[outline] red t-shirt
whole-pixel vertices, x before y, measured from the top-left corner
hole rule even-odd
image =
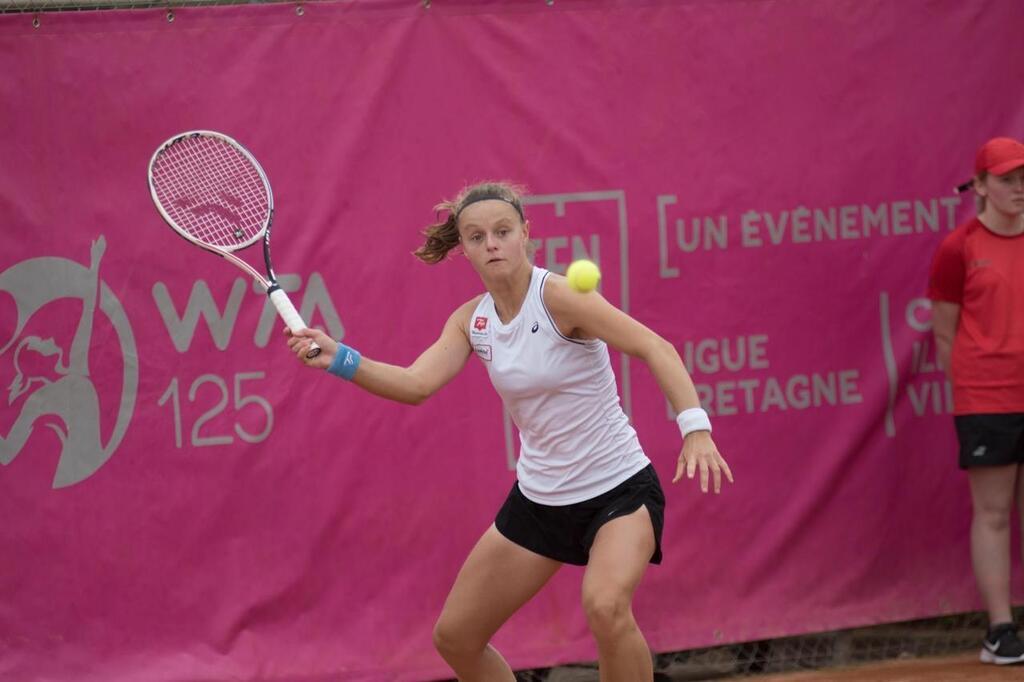
[[[991,232],[975,217],[955,229],[940,244],[931,266],[928,294],[930,300],[952,302],[961,306],[952,352],[951,371],[954,394],[954,414],[965,414],[1024,412],[1024,235],[1008,237]]]

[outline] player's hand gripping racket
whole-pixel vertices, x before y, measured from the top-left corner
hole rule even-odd
[[[261,284],[290,330],[296,332],[307,327],[285,292],[277,284],[270,257],[270,238],[274,212],[272,192],[265,173],[251,153],[229,136],[210,131],[190,131],[172,137],[157,149],[148,166],[148,181],[152,198],[158,211],[171,228],[189,241],[228,260],[250,275]],[[267,277],[263,276],[254,268],[232,253],[253,244],[262,238]],[[320,347],[313,342],[305,355],[311,359],[320,353]]]

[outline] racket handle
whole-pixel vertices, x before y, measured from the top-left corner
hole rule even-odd
[[[268,292],[269,297],[279,313],[281,317],[292,332],[297,332],[306,328],[306,326],[300,315],[283,289],[274,285]],[[306,353],[306,357],[310,359],[317,357],[321,353],[321,348],[313,341]]]

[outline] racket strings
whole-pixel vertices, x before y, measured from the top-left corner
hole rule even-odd
[[[153,166],[153,184],[159,203],[179,228],[203,243],[231,250],[250,244],[261,234],[268,221],[270,208],[267,187],[259,172],[243,153],[228,143],[216,138],[197,136],[181,139],[163,150]]]

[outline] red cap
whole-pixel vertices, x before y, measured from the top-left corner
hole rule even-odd
[[[979,149],[976,156],[975,169],[976,173],[986,172],[992,175],[1003,175],[1024,166],[1024,144],[1014,139],[1006,137],[998,137],[988,141]]]

